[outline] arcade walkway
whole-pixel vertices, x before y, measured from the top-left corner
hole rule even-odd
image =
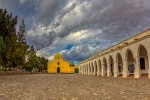
[[[127,78],[125,79],[120,77],[116,78],[110,77],[103,76],[105,77],[97,76],[90,76],[74,74],[37,74],[33,75],[16,75],[10,76],[8,75],[4,76],[4,75],[0,76],[0,100],[128,100],[126,99],[133,100],[150,100],[150,80],[146,78],[132,79],[134,78]]]

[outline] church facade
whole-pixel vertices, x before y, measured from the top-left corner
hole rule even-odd
[[[71,62],[65,61],[63,59],[63,55],[59,54],[56,54],[54,57],[54,61],[50,62],[48,62],[48,73],[78,73],[79,71],[78,66],[75,66],[70,63]]]

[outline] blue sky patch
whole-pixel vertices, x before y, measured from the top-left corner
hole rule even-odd
[[[67,45],[65,49],[70,50],[73,46],[74,45],[71,44]]]

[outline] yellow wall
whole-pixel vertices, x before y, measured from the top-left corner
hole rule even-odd
[[[59,71],[58,67],[59,69],[60,67],[60,73],[75,73],[75,68],[79,69],[78,68],[78,66],[70,66],[70,63],[66,61],[63,60],[63,56],[60,54],[56,54],[54,57],[54,61],[48,63],[48,73],[57,73]]]

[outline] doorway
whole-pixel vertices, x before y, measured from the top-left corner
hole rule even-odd
[[[75,73],[78,73],[79,72],[77,67],[76,69],[75,67]]]
[[[145,59],[144,58],[140,58],[140,66],[141,70],[145,70]]]
[[[60,67],[57,67],[57,73],[60,73]]]

